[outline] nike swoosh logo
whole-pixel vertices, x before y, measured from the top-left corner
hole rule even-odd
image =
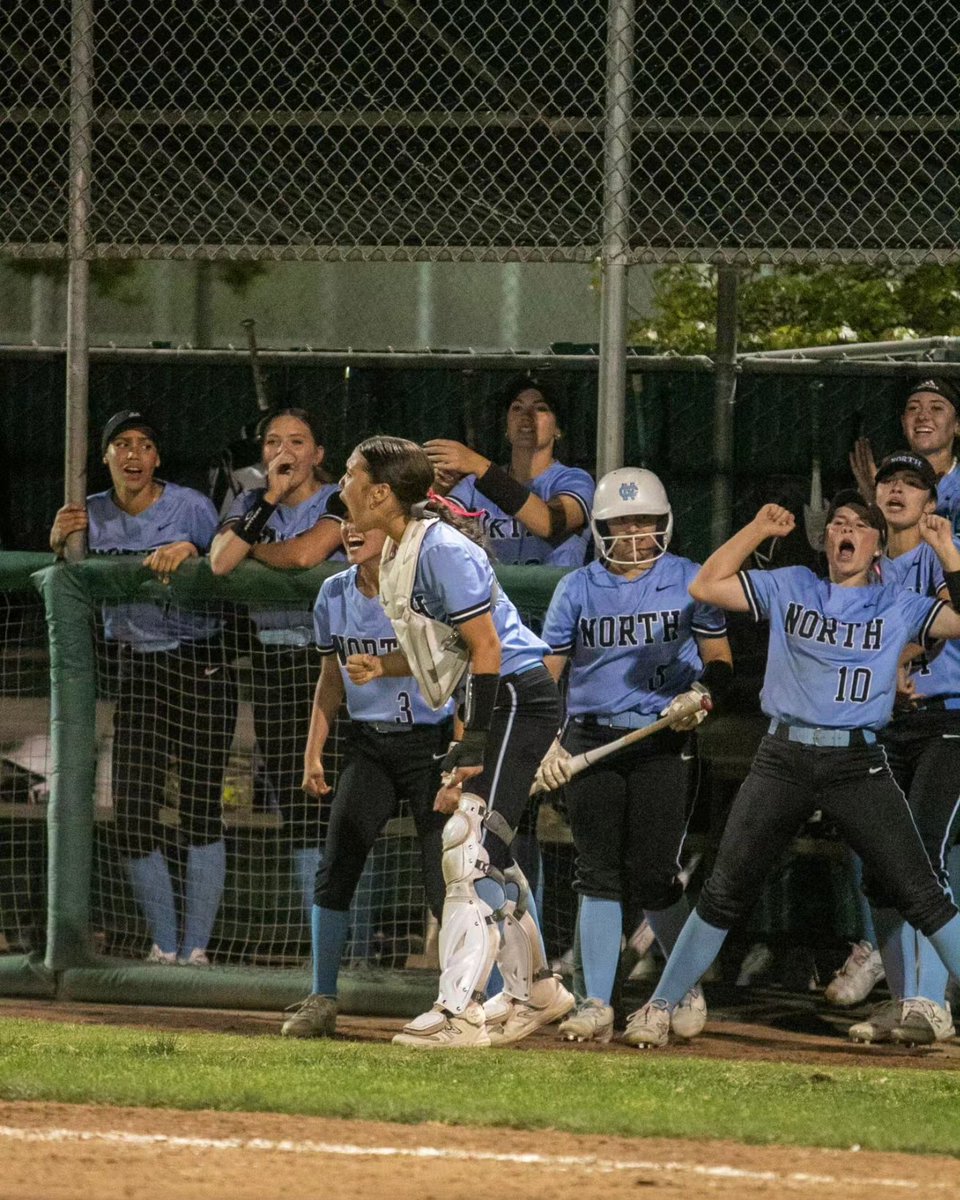
[[[666,585],[659,585],[655,587],[655,592],[660,592],[667,589],[673,585],[668,584]]]
[[[209,677],[213,675],[222,668],[215,666],[211,667],[204,668],[203,672],[204,676]]]
[[[685,762],[692,761],[696,756],[692,754],[688,755],[681,753],[680,757],[681,761]]]
[[[885,767],[881,766],[876,767],[868,769],[868,774],[874,775],[883,771]]]
[[[433,760],[437,762],[442,761],[446,758],[446,752],[439,754],[434,754],[431,756]]]

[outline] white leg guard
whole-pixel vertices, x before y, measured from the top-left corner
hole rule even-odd
[[[534,920],[527,908],[530,893],[527,881],[521,869],[514,863],[504,873],[504,880],[509,894],[503,910],[502,939],[497,957],[497,964],[504,979],[504,993],[520,1001],[530,1000],[534,984],[541,979],[552,978],[552,974],[544,956],[540,933]],[[511,884],[518,889],[516,901],[510,898]]]
[[[491,907],[477,895],[474,883],[485,875],[478,865],[489,861],[481,842],[484,801],[475,795],[463,793],[458,807],[445,824],[442,835],[442,871],[447,885],[439,938],[440,978],[438,1003],[450,1013],[459,1014],[478,998],[482,1001],[482,992],[496,957],[499,941],[498,929]]]

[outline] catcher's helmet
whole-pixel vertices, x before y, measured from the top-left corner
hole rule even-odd
[[[592,506],[591,527],[599,552],[605,561],[618,565],[631,566],[650,565],[666,552],[673,532],[673,515],[666,492],[659,478],[651,471],[641,468],[620,468],[604,475],[597,485]],[[610,534],[608,523],[612,518],[642,515],[658,517],[657,532],[653,535],[658,550],[650,557],[639,561],[616,559],[611,556],[612,547],[619,538]],[[629,535],[636,545],[636,538],[650,535]]]

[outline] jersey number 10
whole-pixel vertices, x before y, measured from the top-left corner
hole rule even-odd
[[[854,703],[864,703],[868,700],[869,696],[872,673],[870,669],[861,667],[853,669],[846,667],[841,667],[838,672],[839,676],[838,687],[835,702],[842,703],[848,701]]]

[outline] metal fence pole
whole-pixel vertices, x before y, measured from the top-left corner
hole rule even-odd
[[[601,294],[600,351],[598,394],[598,427],[596,465],[597,477],[623,464],[624,443],[626,374],[625,356],[632,155],[632,108],[635,0],[610,0],[608,20],[604,171],[604,199]]]
[[[738,268],[722,264],[718,269],[717,317],[717,346],[715,366],[713,442],[713,473],[711,519],[711,540],[713,546],[719,546],[730,536],[732,524],[732,479],[734,436],[734,413],[737,375],[738,294]]]
[[[69,195],[66,372],[65,503],[81,503],[85,500],[88,427],[89,366],[89,262],[92,154],[94,27],[93,0],[73,0],[71,28],[70,131],[70,166]],[[84,557],[86,540],[79,532],[67,539],[66,558],[73,561]]]

